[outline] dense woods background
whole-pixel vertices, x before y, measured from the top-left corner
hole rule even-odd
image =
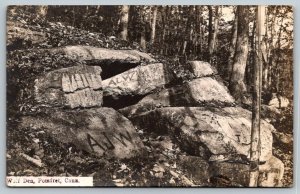
[[[183,185],[178,182],[167,182],[176,176],[171,173],[156,177],[143,172],[153,171],[152,166],[157,164],[157,157],[149,157],[146,162],[139,159],[126,161],[110,160],[103,160],[87,154],[70,145],[62,145],[47,135],[28,129],[17,129],[15,123],[21,115],[35,112],[24,99],[32,99],[31,91],[27,91],[28,85],[33,83],[36,77],[52,70],[73,65],[84,64],[85,62],[70,59],[63,55],[51,53],[42,49],[61,47],[71,45],[86,45],[104,48],[125,50],[134,49],[149,53],[158,61],[175,68],[189,61],[195,60],[208,62],[216,69],[238,104],[251,111],[254,88],[254,68],[256,61],[256,36],[257,20],[256,16],[257,6],[198,5],[136,6],[131,5],[113,6],[97,5],[99,6],[9,6],[7,12],[7,25],[10,36],[7,41],[8,75],[7,87],[8,123],[8,168],[7,173],[11,175],[28,175],[42,174],[68,176],[93,176],[99,185],[114,185],[111,180],[112,174],[122,177],[122,186],[127,185],[137,186],[150,185]],[[262,118],[272,117],[270,123],[283,135],[275,140],[273,154],[284,162],[285,170],[283,185],[289,187],[292,183],[292,144],[293,82],[293,8],[289,6],[277,6],[264,6],[265,14],[259,19],[264,25],[261,48],[262,62],[262,102],[265,106],[274,98],[278,99],[278,112],[274,113],[263,112]],[[48,166],[36,169],[25,164],[23,159],[13,159],[20,152],[39,156]],[[155,149],[151,147],[150,142],[154,139],[150,137],[146,143],[151,149],[151,154],[155,155]],[[288,99],[289,103],[282,109],[281,98]],[[189,76],[182,76],[182,83],[189,80]],[[33,135],[40,142],[32,144]],[[176,160],[169,161],[176,170]],[[283,144],[282,139],[290,137]],[[136,182],[132,182],[131,177],[135,177]],[[209,186],[215,186],[215,182],[211,182]],[[89,61],[92,65],[98,61]],[[174,148],[174,153],[180,152]],[[178,72],[184,74],[187,72]]]
[[[67,26],[72,26],[92,32],[99,32],[114,39],[115,37],[131,43],[144,51],[163,56],[169,57],[179,62],[189,59],[209,61],[218,69],[222,77],[228,82],[230,90],[236,98],[240,98],[244,95],[252,91],[252,82],[255,46],[255,6],[205,6],[199,5],[181,6],[104,6],[55,6],[25,7],[25,11],[36,13],[30,16],[36,18],[31,22],[43,23],[42,21],[60,22]],[[263,41],[263,98],[269,101],[272,93],[284,96],[292,100],[293,96],[292,87],[293,70],[292,66],[293,60],[293,11],[291,6],[266,6],[265,17],[260,19],[265,23],[265,35]],[[12,6],[9,12],[17,12]]]

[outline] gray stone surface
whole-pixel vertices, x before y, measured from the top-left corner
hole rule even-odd
[[[192,73],[195,78],[205,77],[206,76],[210,76],[216,74],[217,74],[217,70],[211,66],[208,62],[200,61],[190,61],[186,64],[186,68]]]
[[[89,46],[76,45],[74,46],[67,46],[59,48],[51,49],[54,53],[57,52],[61,52],[65,54],[67,56],[71,58],[80,60],[85,61],[91,60],[106,61],[116,61],[124,63],[140,63],[145,61],[150,62],[154,62],[155,60],[149,55],[136,50],[117,50],[102,48],[95,47]]]
[[[76,111],[72,110],[67,111],[55,110],[50,110],[43,115],[45,116],[26,116],[21,119],[20,127],[27,127],[44,130],[57,140],[64,143],[73,143],[78,148],[94,154],[108,158],[114,157],[119,158],[128,158],[137,156],[143,153],[143,145],[134,127],[131,122],[116,111],[110,108],[95,108],[92,109]]]
[[[214,105],[232,105],[234,102],[234,100],[225,86],[221,83],[214,79],[210,77],[203,77],[190,81],[179,86],[167,89],[164,89],[156,93],[149,94],[136,104],[119,110],[125,115],[129,117],[140,114],[146,111],[151,110],[157,107],[165,107],[172,106],[170,107],[185,106],[192,107]]]
[[[101,106],[103,101],[102,82],[100,74],[101,72],[101,68],[96,66],[73,66],[75,67],[64,68],[49,72],[39,78],[35,80],[35,85],[34,89],[35,99],[38,104],[51,107],[53,106],[73,108],[82,107],[92,107]]]
[[[121,96],[125,96],[144,95],[154,90],[162,87],[170,82],[173,78],[171,74],[167,71],[165,65],[161,63],[156,63],[143,66],[139,66],[107,79],[102,82],[103,86],[104,96],[110,96],[117,99]]]
[[[239,107],[214,108],[200,107],[169,107],[167,108],[159,108],[155,110],[144,113],[131,119],[138,126],[160,134],[168,134],[176,140],[181,148],[191,154],[197,155],[208,158],[212,155],[224,154],[233,155],[231,156],[240,155],[249,158],[250,143],[251,137],[251,112]],[[260,161],[267,161],[272,155],[272,131],[275,130],[273,126],[262,120],[261,125],[261,131],[260,135],[261,139]]]

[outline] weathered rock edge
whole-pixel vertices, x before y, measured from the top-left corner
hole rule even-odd
[[[86,151],[101,157],[112,158],[129,158],[144,154],[143,153],[144,146],[139,136],[131,122],[119,113],[111,108],[93,108],[95,109],[79,110],[54,110],[56,109],[49,110],[43,114],[32,116],[26,116],[22,117],[19,127],[24,128],[30,128],[44,130],[52,137],[63,143],[72,143],[78,148]]]

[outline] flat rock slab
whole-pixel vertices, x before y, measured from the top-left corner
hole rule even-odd
[[[77,66],[66,68],[64,68],[46,73],[45,75],[35,80],[35,100],[40,104],[46,106],[53,106],[73,108],[82,107],[92,107],[101,106],[103,101],[102,80],[100,75],[101,71],[101,68],[97,66]]]
[[[136,156],[142,153],[143,147],[144,147],[134,127],[131,122],[116,111],[110,108],[99,108],[93,109],[76,111],[72,110],[66,111],[53,110],[46,113],[42,116],[26,116],[21,119],[20,127],[27,127],[44,130],[59,141],[65,143],[73,143],[78,148],[97,155],[109,158],[113,157],[120,158],[128,158]]]
[[[62,52],[66,55],[71,58],[80,60],[85,61],[91,60],[108,61],[117,61],[125,63],[134,63],[149,62],[153,62],[156,60],[146,53],[141,52],[136,50],[117,50],[87,46],[77,45],[75,46],[68,46],[60,48],[52,49],[53,52]]]
[[[251,123],[251,112],[239,107],[214,108],[200,107],[170,107],[166,108],[159,108],[155,110],[144,113],[131,119],[135,124],[142,128],[161,134],[168,134],[174,138],[182,149],[191,154],[209,158],[212,155],[218,155],[222,154],[236,156],[242,155],[246,158],[250,158]],[[261,122],[261,150],[260,161],[267,161],[272,155],[272,131],[275,131],[274,127],[263,120]]]
[[[160,63],[156,63],[143,66],[139,66],[107,79],[102,82],[104,94],[103,92],[103,96],[110,96],[117,100],[121,96],[127,96],[144,95],[156,89],[160,88],[169,83],[173,79],[172,75],[166,68],[164,64]]]
[[[203,77],[191,81],[179,86],[167,89],[164,89],[157,93],[152,93],[145,97],[135,105],[130,106],[120,110],[122,113],[128,117],[132,117],[133,116],[158,107],[163,107],[172,106],[170,107],[186,106],[193,107],[209,105],[231,105],[235,102],[233,98],[230,94],[226,87],[220,82],[210,77]]]

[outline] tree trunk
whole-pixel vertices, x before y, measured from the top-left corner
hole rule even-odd
[[[268,38],[268,34],[269,26],[268,28],[269,18],[269,14],[266,8],[265,13],[266,18],[265,21],[266,25],[265,26],[265,36],[263,40],[263,45],[264,45],[262,49],[265,54],[264,55],[263,60],[264,64],[263,69],[263,75],[262,86],[264,91],[267,91],[269,87],[268,83],[269,67],[269,50],[270,46]]]
[[[213,32],[209,46],[209,52],[210,58],[215,51],[216,41],[216,40],[218,32],[219,15],[219,7],[217,6],[215,6],[215,10],[214,25],[214,32]]]
[[[208,50],[209,50],[212,40],[213,33],[212,30],[213,30],[212,23],[213,15],[212,6],[207,6],[209,11],[209,17],[208,30],[208,34],[209,32],[208,37]],[[210,56],[208,56],[207,59],[210,59]]]
[[[269,68],[268,63],[264,63],[263,78],[263,87],[264,91],[268,90],[269,84],[268,86],[268,82]]]
[[[195,12],[196,16],[196,22],[195,29],[196,27],[195,35],[196,33],[195,47],[195,51],[194,51],[196,55],[196,56],[200,54],[201,54],[202,50],[201,49],[201,42],[202,44],[201,37],[202,39],[201,33],[201,29],[202,31],[201,26],[202,25],[201,22],[202,17],[201,14],[201,7],[202,6],[198,5],[197,4]]]
[[[261,41],[262,63],[263,61],[262,79],[262,87],[266,92],[268,89],[268,76],[269,66],[268,59],[269,61],[268,55],[269,51],[267,50],[269,49],[268,46],[268,23],[269,17],[267,13],[266,15],[266,10],[263,10],[264,14],[262,16],[261,21],[266,24],[261,30],[262,35],[264,35],[264,36]],[[263,7],[264,9],[266,8],[264,7]]]
[[[248,55],[248,51],[249,27],[248,28],[249,22],[249,6],[238,6],[237,9],[238,20],[237,39],[236,48],[233,67],[232,72],[229,88],[233,96],[237,101],[238,102],[242,102],[243,97],[246,92],[246,87],[244,81],[245,71],[247,60]]]
[[[189,11],[188,15],[188,19],[186,24],[185,33],[183,47],[182,51],[182,55],[184,55],[186,52],[186,48],[189,41],[190,43],[192,39],[192,35],[193,31],[191,24],[192,26],[192,20],[193,6],[189,6],[188,13]]]
[[[262,58],[261,45],[263,33],[262,32],[264,28],[264,24],[261,20],[264,16],[264,6],[258,6],[256,16],[256,20],[257,24],[256,29],[256,45],[254,73],[255,77],[254,82],[253,101],[252,116],[251,142],[250,155],[250,178],[249,187],[258,187],[259,166],[260,144],[260,122],[261,102],[262,80]]]
[[[270,37],[269,43],[270,42],[269,46],[268,63],[269,70],[268,71],[267,85],[270,86],[272,85],[273,77],[272,73],[273,71],[273,65],[272,67],[274,60],[275,52],[274,50],[275,46],[273,42],[274,42],[274,37],[276,33],[275,30],[275,25],[276,13],[276,9],[272,10],[271,28]],[[267,9],[271,9],[270,7]]]
[[[174,36],[176,41],[176,44],[175,49],[177,50],[176,54],[178,55],[182,54],[180,52],[182,49],[181,45],[182,41],[178,41],[183,39],[179,37],[180,35],[179,30],[180,32],[181,26],[182,17],[183,8],[180,4],[178,7],[178,12],[176,20],[177,20],[177,25],[176,25],[174,30],[175,32]]]
[[[172,9],[171,6],[167,6],[162,8],[162,18],[163,28],[162,39],[163,47],[161,49],[161,54],[167,55],[168,47],[169,43],[168,45],[169,32],[169,28],[168,24],[169,26],[168,20],[171,9]]]
[[[128,26],[129,10],[129,6],[127,5],[122,5],[121,10],[121,17],[120,21],[121,29],[120,38],[123,40],[127,40],[128,34]]]
[[[280,69],[279,64],[281,53],[280,54],[281,50],[281,39],[283,28],[283,21],[284,17],[282,16],[281,20],[280,24],[281,22],[278,34],[278,38],[276,44],[276,58],[275,73],[276,71],[275,76],[275,82],[276,80],[275,84],[276,88],[275,89],[277,90],[275,90],[278,95],[280,92],[280,87],[279,89],[280,81]]]
[[[229,81],[231,77],[234,61],[235,51],[236,49],[237,35],[238,22],[237,11],[235,11],[235,16],[233,25],[232,30],[232,35],[231,42],[229,50],[229,54],[227,70],[226,75],[226,79]]]
[[[140,45],[143,50],[146,50],[146,44],[145,31],[145,27],[142,27],[141,36],[140,41]]]
[[[200,31],[201,29],[200,36],[200,49],[199,47],[200,51],[200,57],[203,61],[204,56],[203,55],[204,52],[203,51],[205,36],[205,28],[204,24],[203,26],[204,22],[203,16],[201,16],[200,21]]]
[[[151,25],[151,37],[150,44],[152,45],[154,43],[155,39],[156,23],[157,13],[157,8],[158,10],[157,6],[154,6],[153,9],[153,17]]]
[[[255,58],[256,46],[256,27],[257,23],[256,20],[254,20],[252,29],[251,36],[249,36],[250,40],[249,38],[250,46],[249,59],[247,64],[246,67],[245,83],[247,88],[247,91],[251,91],[252,93],[253,86],[254,72],[254,68],[256,61],[255,63],[256,57]]]
[[[140,10],[140,27],[141,25],[140,34],[140,45],[143,50],[146,50],[146,28],[145,24],[146,26],[144,11],[143,7],[141,7]]]
[[[160,10],[161,14],[162,31],[162,33],[160,37],[160,41],[161,45],[159,49],[160,54],[163,55],[164,53],[165,42],[166,30],[166,8],[165,6],[161,6]]]

